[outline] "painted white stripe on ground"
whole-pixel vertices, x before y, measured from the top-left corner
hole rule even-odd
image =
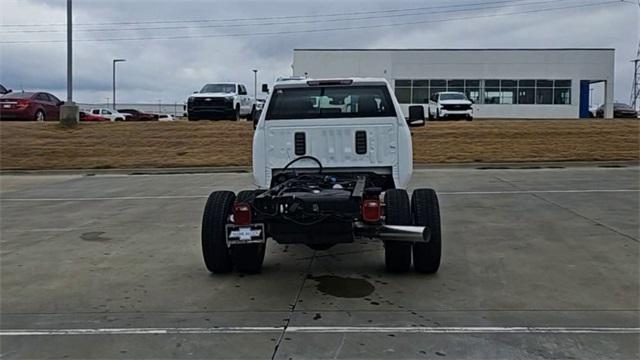
[[[636,327],[357,327],[301,327],[291,326],[285,329],[287,333],[405,333],[418,334],[422,333],[431,334],[470,334],[483,333],[487,334],[502,333],[537,334],[640,334],[640,328]],[[0,336],[48,336],[81,335],[137,335],[160,334],[236,334],[259,333],[275,333],[283,331],[285,327],[216,327],[214,328],[112,328],[90,329],[26,329],[0,330]]]
[[[472,191],[450,192],[442,191],[444,192],[437,192],[438,195],[482,195],[505,194],[528,194],[551,193],[607,193],[630,192],[640,192],[640,190],[636,189],[589,189],[579,190],[525,190],[503,191]]]
[[[184,199],[207,198],[209,195],[178,195],[174,196],[134,196],[112,197],[88,197],[66,198],[1,198],[0,202],[45,202],[50,201],[54,202],[75,201],[98,201],[121,200],[153,200],[176,199]],[[505,191],[448,191],[438,192],[438,195],[489,195],[512,194],[530,194],[553,193],[610,193],[633,192],[640,192],[640,189],[572,189],[568,190],[527,190]]]

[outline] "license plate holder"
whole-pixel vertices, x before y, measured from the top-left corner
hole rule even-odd
[[[226,241],[228,246],[233,245],[264,243],[266,240],[264,228],[264,224],[254,224],[242,225],[226,224]]]

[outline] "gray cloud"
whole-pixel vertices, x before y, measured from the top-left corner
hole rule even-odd
[[[194,23],[193,28],[182,30],[125,31],[98,33],[76,33],[75,39],[190,35],[216,35],[345,27],[404,22],[408,25],[369,29],[243,37],[217,37],[170,40],[103,42],[75,42],[75,91],[78,102],[103,101],[111,95],[111,58],[124,57],[128,62],[118,65],[119,100],[131,102],[181,101],[204,83],[219,80],[243,80],[251,89],[253,84],[252,68],[259,68],[260,82],[270,82],[274,77],[291,74],[292,48],[301,47],[416,48],[551,47],[611,47],[616,49],[616,99],[628,101],[632,75],[630,59],[634,58],[638,42],[638,7],[631,4],[611,4],[607,6],[549,12],[420,24],[420,22],[472,15],[496,13],[499,9],[470,13],[439,14],[434,9],[431,14],[400,18],[385,18],[319,23],[317,18],[293,18],[279,21],[308,21],[308,23],[273,26],[238,26],[249,22],[243,21],[208,23],[230,25],[223,28],[195,28],[206,23]],[[346,13],[444,5],[442,1],[325,1],[319,2],[297,1],[141,1],[74,0],[74,18],[76,23],[126,22],[215,18],[220,19]],[[61,96],[65,94],[65,43],[43,44],[0,45],[0,83],[13,88],[40,89],[51,91]],[[31,23],[65,23],[65,0],[3,0],[2,24]],[[0,32],[0,41],[64,39],[64,33],[41,33],[19,34]],[[446,5],[476,3],[480,0],[447,1]],[[499,11],[518,11],[524,7],[505,7]],[[573,0],[561,3],[587,3],[595,0]],[[169,26],[182,25],[167,22],[147,26]],[[556,5],[525,6],[530,9]],[[118,25],[122,28],[143,25]],[[60,29],[65,27],[42,27]]]

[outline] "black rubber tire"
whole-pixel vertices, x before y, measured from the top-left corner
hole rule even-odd
[[[246,273],[250,274],[254,273],[258,273],[261,271],[265,255],[266,243],[260,244],[234,245],[230,246],[230,252],[233,264],[238,272]],[[262,190],[245,190],[238,193],[235,202],[249,202],[258,195],[264,191]]]
[[[236,105],[236,107],[234,113],[234,119],[235,121],[239,121],[241,120],[240,109],[240,105]]]
[[[417,272],[430,274],[438,271],[441,260],[441,223],[439,205],[438,199],[436,193],[433,189],[417,189],[413,191],[411,199],[411,204],[414,220],[414,224],[418,226],[427,226],[430,230],[430,241],[427,243],[414,243],[413,248],[413,258],[414,268]]]
[[[466,121],[473,121],[473,117],[468,117],[467,116]]]
[[[194,116],[189,116],[188,119],[188,121],[197,121],[200,119]]]
[[[385,223],[389,225],[411,225],[412,219],[409,198],[406,190],[398,189],[390,189],[385,192]],[[411,254],[412,246],[411,242],[391,241],[384,242],[385,250],[385,264],[387,271],[397,273],[409,271],[411,266]]]
[[[42,110],[37,110],[34,116],[34,120],[36,121],[40,121],[42,122],[46,121],[46,115],[44,111]],[[38,114],[42,114],[42,120],[38,120],[39,117]]]
[[[205,264],[208,270],[213,273],[227,273],[233,270],[233,263],[226,242],[226,227],[231,209],[236,197],[234,193],[229,191],[217,191],[211,193],[205,206],[202,224],[202,247]]]

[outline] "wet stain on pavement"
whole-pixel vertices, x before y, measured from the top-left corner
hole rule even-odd
[[[112,240],[110,238],[101,236],[106,233],[104,232],[87,232],[82,234],[80,237],[82,240],[89,241],[97,241],[99,242]]]
[[[316,286],[318,291],[328,295],[344,298],[361,298],[370,295],[376,289],[371,283],[364,279],[325,275],[323,276],[309,276],[309,278],[318,282]]]

